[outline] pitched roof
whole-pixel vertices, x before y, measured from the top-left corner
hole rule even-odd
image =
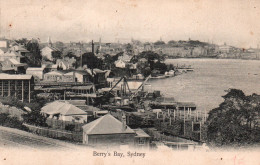
[[[132,57],[124,53],[123,55],[118,57],[118,59],[123,61],[128,62],[132,59]]]
[[[116,118],[109,114],[108,114],[104,116],[87,124],[83,126],[83,130],[88,134],[115,134],[132,133],[136,133],[129,127],[127,125],[125,130],[122,129],[123,125],[123,123],[116,119]]]
[[[29,67],[25,70],[28,71],[43,71],[45,69],[41,67]]]
[[[0,73],[0,80],[12,80],[16,79],[21,80],[19,79],[28,80],[32,78],[32,75],[25,75],[27,74],[23,75],[16,75],[18,74],[14,75],[2,73]]]
[[[29,51],[25,49],[25,48],[20,45],[16,45],[11,48],[9,49],[16,51],[25,52],[29,52]]]
[[[23,57],[21,55],[16,52],[12,51],[9,51],[3,54],[2,55],[2,56],[6,56],[17,57],[18,56],[19,57]]]
[[[149,135],[140,128],[136,129],[134,129],[135,133],[137,134],[136,137],[151,137]]]
[[[15,59],[8,59],[11,63],[17,65],[22,64],[19,62]]]
[[[8,51],[8,48],[0,48],[0,51],[1,49],[4,53]]]
[[[41,112],[44,113],[52,115],[53,114],[61,114],[65,116],[76,115],[86,115],[87,113],[79,108],[77,108],[77,107],[73,105],[68,103],[68,102],[55,101],[50,103],[49,103],[43,107],[42,106]]]

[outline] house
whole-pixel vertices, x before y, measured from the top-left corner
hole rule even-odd
[[[0,61],[4,61],[6,59],[14,59],[19,62],[21,62],[21,58],[25,58],[18,53],[14,51],[7,51],[6,53],[2,54],[0,54]]]
[[[65,72],[59,71],[50,71],[52,72],[45,73],[44,76],[44,81],[46,81],[59,82],[63,81],[63,76]]]
[[[102,147],[109,146],[118,146],[123,145],[134,146],[135,137],[136,135],[135,131],[126,125],[125,117],[122,123],[110,114],[101,117],[83,126],[83,144],[85,144],[93,146],[104,146]]]
[[[0,55],[1,55],[7,52],[9,50],[6,48],[0,48]]]
[[[2,70],[8,70],[8,71],[12,70],[14,74],[15,73],[25,73],[27,66],[28,68],[27,64],[18,62],[16,59],[11,58],[9,59],[5,59],[5,60],[1,62],[2,66]]]
[[[150,141],[151,137],[140,128],[136,129],[132,129],[134,130],[136,134],[135,139],[135,146],[139,148],[149,148],[150,144]]]
[[[129,63],[132,58],[132,57],[128,55],[125,53],[123,55],[118,57],[118,60],[121,60],[127,63]]]
[[[41,53],[42,57],[44,57],[49,60],[52,61],[53,61],[53,59],[52,54],[56,52],[58,52],[60,51],[56,48],[49,45],[45,46],[45,47],[41,49]]]
[[[0,39],[0,48],[8,48],[9,47],[9,43],[7,39],[2,39],[4,38]]]
[[[228,45],[225,43],[223,44],[225,45],[220,45],[218,48],[220,53],[230,53],[233,49],[233,47]]]
[[[93,68],[94,76],[94,81],[93,82],[94,84],[103,86],[106,82],[106,71],[105,71],[95,68],[94,70]]]
[[[119,59],[120,60],[115,61],[115,63],[114,63],[117,68],[125,68],[126,66],[126,62],[123,61]]]
[[[23,56],[25,56],[27,52],[28,53],[30,52],[24,48],[24,47],[20,45],[16,45],[12,47],[9,49],[18,53]]]
[[[22,101],[30,102],[33,89],[34,89],[34,79],[32,75],[14,75],[2,73],[0,75],[0,96],[4,97],[11,96],[16,98]]]
[[[43,115],[49,118],[58,120],[75,122],[80,123],[86,123],[87,121],[87,113],[79,108],[73,105],[66,102],[56,101],[49,103],[43,107],[42,106],[41,112]]]
[[[61,59],[57,59],[56,63],[58,68],[64,70],[75,69],[76,59],[74,58],[65,58]]]
[[[26,70],[26,74],[31,75],[33,75],[35,79],[42,80],[44,77],[45,68],[39,67],[28,67]]]
[[[47,71],[45,72],[57,71],[58,66],[56,64],[50,63],[46,63],[42,64],[42,68],[43,68]]]
[[[92,77],[87,71],[81,70],[76,70],[75,73],[74,77],[75,75],[75,82],[80,82],[84,83],[91,82],[92,81]]]

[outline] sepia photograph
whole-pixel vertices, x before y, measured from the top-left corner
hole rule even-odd
[[[200,164],[247,165],[260,164],[260,4],[258,0],[101,0],[7,0],[0,0],[0,165],[19,164],[59,165],[64,164],[91,164],[95,165],[114,164],[172,164],[181,165]]]

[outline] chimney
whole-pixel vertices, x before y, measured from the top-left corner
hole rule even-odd
[[[122,131],[125,131],[127,127],[126,122],[126,117],[124,113],[122,116]]]
[[[92,39],[92,52],[94,55],[94,43]]]

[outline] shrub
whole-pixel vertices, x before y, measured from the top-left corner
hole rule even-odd
[[[0,125],[7,127],[20,129],[23,130],[28,130],[27,127],[25,127],[21,121],[16,117],[12,117],[8,115],[10,114],[5,113],[1,113],[0,116]]]

